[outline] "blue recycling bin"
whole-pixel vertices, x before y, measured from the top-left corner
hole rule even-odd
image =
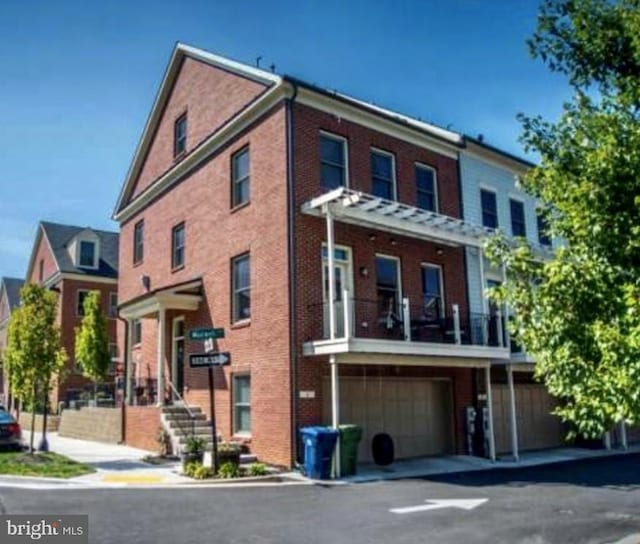
[[[338,431],[327,427],[317,426],[305,427],[300,430],[304,446],[304,466],[306,474],[309,478],[318,479],[329,479],[331,476],[332,459],[338,435]]]

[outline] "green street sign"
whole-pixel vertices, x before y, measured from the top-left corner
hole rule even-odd
[[[189,332],[189,338],[192,340],[198,340],[217,339],[225,337],[225,332],[224,328],[201,328],[197,329],[194,329]]]

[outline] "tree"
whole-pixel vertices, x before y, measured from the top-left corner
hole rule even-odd
[[[521,239],[514,244],[498,237],[489,243],[488,254],[493,261],[505,263],[508,281],[490,295],[514,309],[510,329],[515,338],[536,358],[536,374],[562,402],[556,413],[572,425],[573,433],[596,438],[621,421],[640,424],[640,209],[640,2],[636,0],[546,0],[541,8],[537,29],[529,44],[532,55],[543,60],[551,70],[565,75],[575,94],[573,99],[564,105],[560,119],[554,123],[522,116],[525,148],[540,155],[540,164],[520,180],[524,189],[540,199],[551,234],[565,242],[547,261]]]
[[[91,291],[85,298],[83,304],[84,315],[80,327],[75,330],[75,358],[82,370],[84,376],[89,378],[96,384],[106,378],[111,360],[109,349],[109,338],[107,328],[107,322],[101,308],[99,291]]]
[[[32,428],[30,448],[34,452],[34,440],[35,414],[39,399],[44,399],[45,415],[52,378],[56,375],[60,376],[67,360],[66,352],[62,346],[60,330],[56,323],[57,311],[57,294],[39,285],[28,284],[21,289],[21,306],[14,311],[9,327],[5,357],[12,393],[27,405],[31,406],[32,414]],[[46,435],[46,417],[43,426],[43,435]]]

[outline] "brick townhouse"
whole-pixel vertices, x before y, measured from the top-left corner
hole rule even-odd
[[[8,407],[12,404],[7,377],[4,371],[3,358],[3,353],[6,347],[8,330],[12,312],[20,304],[20,291],[24,283],[23,279],[4,277],[0,279],[0,384],[2,384],[0,403]]]
[[[84,298],[90,291],[99,291],[101,295],[101,305],[108,317],[108,329],[114,365],[110,371],[108,382],[115,384],[114,375],[118,369],[117,334],[116,320],[117,316],[118,233],[41,221],[38,227],[26,275],[26,282],[44,285],[59,295],[58,323],[61,329],[63,344],[69,357],[64,380],[55,380],[50,397],[50,409],[56,412],[60,403],[67,403],[78,398],[91,382],[84,377],[74,359],[75,328],[81,325]],[[111,395],[116,387],[109,387]]]
[[[125,357],[126,387],[125,431],[127,443],[151,448],[166,404],[185,404],[210,414],[206,371],[189,366],[189,355],[203,353],[203,343],[189,338],[194,328],[224,328],[224,337],[216,339],[214,350],[231,353],[231,365],[215,368],[215,415],[222,438],[243,440],[262,461],[290,466],[300,459],[298,428],[313,424],[357,423],[365,428],[359,458],[370,461],[372,437],[384,431],[394,439],[397,458],[470,451],[465,422],[467,407],[492,409],[490,378],[491,361],[510,360],[509,348],[488,332],[499,325],[487,312],[469,309],[464,248],[480,248],[488,229],[463,221],[458,161],[465,139],[451,132],[288,77],[282,77],[178,43],[172,55],[115,208],[114,217],[120,224],[119,312],[127,324],[119,337]],[[486,452],[494,457],[492,417],[486,417]]]

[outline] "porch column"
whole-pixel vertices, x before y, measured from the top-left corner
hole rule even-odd
[[[507,371],[510,399],[511,434],[512,448],[512,453],[515,461],[518,462],[519,460],[518,435],[517,422],[517,415],[514,384],[513,377],[513,370],[511,365],[507,365]]]
[[[480,291],[482,303],[482,324],[483,344],[488,345],[488,330],[489,320],[488,302],[485,293],[486,282],[485,278],[484,261],[484,254],[483,250],[480,246],[478,249],[479,267]]]
[[[503,308],[504,324],[504,332],[505,346],[510,349],[511,349],[510,337],[509,326],[508,327],[510,314],[508,305],[504,304]],[[503,262],[501,266],[502,276],[502,280],[503,286],[507,282],[506,268]]]
[[[125,373],[126,377],[125,390],[125,404],[131,406],[133,403],[133,390],[132,386],[133,378],[133,366],[132,362],[133,354],[133,319],[126,319],[127,335],[127,340],[125,348],[125,358],[127,367]]]
[[[623,419],[620,423],[620,429],[621,443],[622,447],[626,452],[628,448],[628,446],[626,428],[626,423]]]
[[[336,335],[335,304],[335,251],[334,228],[334,222],[331,210],[328,205],[324,205],[324,209],[326,216],[327,242],[327,250],[328,254],[327,259],[328,272],[327,277],[328,282],[329,326],[329,338],[333,340]]]
[[[339,407],[340,403],[339,392],[339,380],[338,365],[335,355],[330,355],[329,360],[331,372],[331,386],[332,408],[332,426],[337,432],[339,428]],[[334,475],[337,479],[341,476],[340,455],[340,440],[338,434],[338,439],[336,443],[336,449],[334,459]]]
[[[164,377],[165,355],[166,348],[165,344],[166,336],[166,309],[161,305],[158,311],[157,355],[157,405],[161,407],[164,403]]]
[[[491,385],[491,379],[490,366],[485,367],[486,389],[487,406],[488,418],[489,447],[490,458],[492,462],[496,460],[495,447],[495,441],[493,421],[493,409]]]

